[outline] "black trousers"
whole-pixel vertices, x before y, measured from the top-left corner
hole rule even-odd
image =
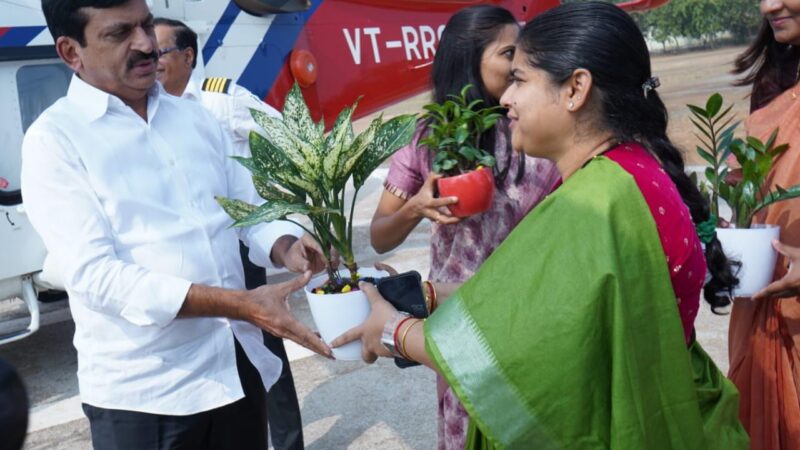
[[[255,367],[250,363],[238,342],[235,342],[237,366],[245,397],[233,403],[208,411],[186,416],[171,416],[102,408],[83,404],[83,410],[90,422],[93,448],[97,450],[220,450],[224,449],[247,450],[267,450],[267,421],[266,392],[259,374]]]
[[[263,332],[264,343],[268,349],[282,360],[283,368],[278,380],[270,390],[267,395],[268,425],[271,443],[275,450],[302,450],[304,446],[300,409],[292,374],[283,340],[267,332]],[[265,269],[252,263],[248,257],[249,250],[245,245],[240,243],[240,254],[244,269],[245,283],[248,290],[267,284]]]

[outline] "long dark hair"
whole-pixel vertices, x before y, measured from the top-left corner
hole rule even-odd
[[[486,48],[499,37],[500,33],[505,26],[512,25],[517,26],[517,21],[509,11],[500,7],[489,5],[477,5],[460,10],[450,18],[442,34],[434,60],[432,70],[433,100],[439,104],[447,100],[449,95],[458,95],[463,87],[470,83],[473,87],[467,94],[467,103],[479,99],[483,100],[482,106],[490,107],[499,105],[499,99],[493,98],[486,88],[481,76],[481,63],[483,54]],[[504,123],[500,123],[482,135],[480,144],[483,149],[494,154],[496,134],[500,132],[504,134],[507,130]],[[510,148],[510,139],[506,139],[508,156],[502,169],[495,165],[494,172],[496,185],[500,187],[506,178],[513,153]],[[519,184],[524,173],[523,155],[519,154],[520,162],[515,181]]]
[[[768,20],[764,18],[755,41],[741,54],[735,60],[733,73],[739,75],[745,74],[744,78],[734,84],[741,86],[753,84],[750,107],[751,112],[765,106],[781,93],[788,89],[797,83],[800,70],[800,51],[794,46],[777,42]]]
[[[565,4],[550,10],[537,17],[524,27],[519,37],[518,48],[527,55],[529,64],[548,73],[551,80],[560,85],[567,81],[576,69],[583,68],[591,73],[596,96],[600,103],[602,122],[598,126],[612,132],[618,141],[638,141],[651,151],[675,184],[695,223],[702,223],[710,219],[709,204],[685,172],[681,153],[671,142],[667,135],[668,114],[665,106],[654,89],[644,95],[643,84],[652,77],[649,52],[641,32],[630,16],[612,4],[599,2]],[[738,282],[716,236],[704,249],[711,279],[704,288],[704,298],[715,309],[730,304],[729,298],[718,294],[723,293],[732,294],[731,290]]]

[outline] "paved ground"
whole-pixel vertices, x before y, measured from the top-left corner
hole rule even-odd
[[[302,409],[307,448],[316,450],[339,449],[429,449],[435,447],[435,388],[432,372],[421,368],[398,370],[386,361],[370,366],[356,362],[331,362],[293,346],[288,346]],[[64,306],[65,302],[46,306],[45,326],[32,337],[0,348],[0,356],[17,366],[26,382],[33,407],[26,449],[90,449],[88,424],[81,414],[75,375],[77,364],[71,341],[74,327]],[[654,58],[654,73],[662,79],[661,95],[665,98],[673,120],[669,134],[684,148],[693,148],[691,130],[684,104],[701,103],[713,91],[723,92],[730,101],[737,101],[740,118],[747,112],[746,89],[730,87],[729,63],[741,48]],[[415,269],[425,274],[428,267],[427,251],[429,224],[423,221],[398,251],[380,258],[368,245],[367,227],[381,190],[385,169],[380,169],[370,180],[360,196],[355,223],[358,259],[365,266],[382,259],[401,270]],[[713,316],[706,308],[701,311],[697,325],[698,337],[723,371],[727,370],[726,338],[727,332],[727,316]],[[387,110],[388,114],[419,110],[427,97],[420,96]],[[311,324],[307,303],[299,294],[293,300],[296,314],[304,321]],[[0,303],[0,314],[14,314],[15,304]],[[273,274],[272,279],[278,281],[286,278],[286,274]]]

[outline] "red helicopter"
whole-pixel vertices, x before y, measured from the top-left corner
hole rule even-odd
[[[323,116],[328,127],[342,108],[351,103],[359,95],[363,96],[355,115],[360,117],[429,89],[429,75],[436,46],[445,24],[453,13],[467,6],[482,3],[494,4],[508,9],[522,22],[528,21],[540,13],[559,4],[559,0],[441,0],[437,1],[409,0],[404,1],[382,0],[315,1],[299,16],[305,21],[294,44],[281,59],[284,63],[278,66],[271,79],[263,72],[256,74],[245,71],[237,81],[276,107],[282,106],[283,98],[294,80],[299,82],[316,120]],[[628,11],[640,11],[664,5],[669,0],[633,0],[618,5]],[[265,5],[263,1],[239,1],[240,6],[247,10]],[[213,57],[206,63],[213,68]],[[261,9],[268,14],[270,9]]]

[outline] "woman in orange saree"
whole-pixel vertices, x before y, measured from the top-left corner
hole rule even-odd
[[[729,337],[730,377],[741,393],[740,418],[750,435],[752,450],[800,449],[800,297],[762,299],[757,301],[738,300],[734,303],[730,324]],[[737,59],[735,73],[746,74],[741,84],[752,84],[751,115],[746,122],[748,134],[765,140],[775,128],[779,128],[777,142],[790,144],[789,150],[778,158],[768,180],[771,189],[800,183],[800,89],[798,77],[800,70],[800,0],[771,0],[759,2],[764,21],[756,41]],[[780,225],[781,241],[792,246],[800,246],[800,204],[796,200],[773,204],[756,217],[756,222]],[[780,257],[775,269],[775,279],[781,279],[787,272],[787,260]]]

